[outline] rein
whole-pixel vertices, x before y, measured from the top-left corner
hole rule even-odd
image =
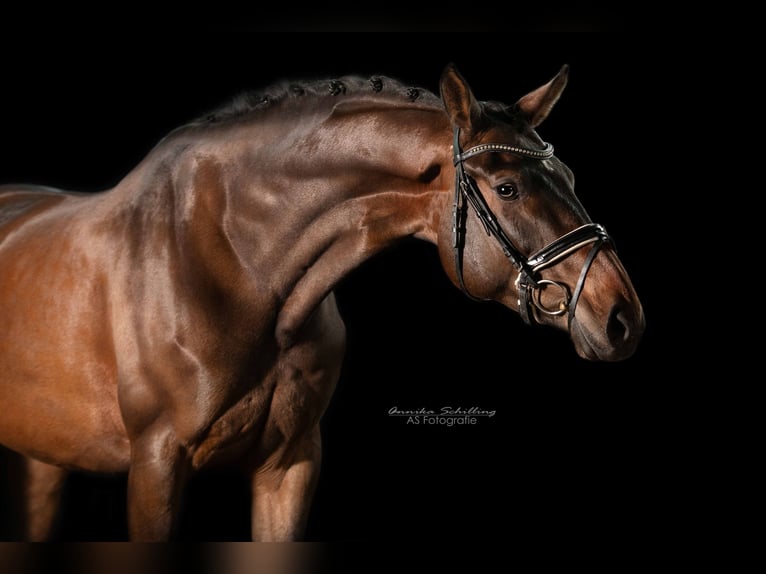
[[[479,154],[490,152],[504,152],[532,159],[543,160],[553,157],[553,146],[547,143],[539,150],[504,144],[483,144],[462,151],[459,142],[460,129],[455,127],[453,142],[453,162],[456,171],[453,219],[453,244],[457,276],[461,290],[473,300],[486,300],[470,294],[465,284],[463,274],[463,252],[466,236],[467,205],[470,204],[488,235],[494,237],[505,255],[518,272],[515,284],[519,290],[518,311],[526,324],[540,323],[537,312],[550,316],[567,315],[568,324],[571,328],[577,304],[589,269],[602,245],[613,242],[602,225],[594,223],[587,223],[563,235],[528,257],[521,253],[506,234],[472,178],[465,172],[464,161]],[[540,278],[540,271],[554,265],[582,247],[593,244],[586,258],[572,294],[565,283]],[[543,306],[540,293],[548,286],[554,286],[562,292],[562,298],[557,308],[553,309]]]

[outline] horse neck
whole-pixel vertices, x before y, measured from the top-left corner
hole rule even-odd
[[[376,111],[345,109],[308,122],[305,118],[291,122],[262,122],[220,130],[206,140],[174,147],[184,150],[175,169],[175,212],[186,219],[184,244],[224,291],[250,303],[248,309],[275,309],[274,323],[277,342],[283,347],[290,346],[309,317],[343,277],[366,260],[400,239],[411,236],[435,242],[438,216],[449,197],[450,134],[445,113],[435,108]]]

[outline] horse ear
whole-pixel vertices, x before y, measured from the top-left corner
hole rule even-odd
[[[469,86],[454,64],[450,63],[445,67],[440,80],[440,92],[442,100],[452,125],[465,130],[470,130],[471,126],[480,114],[480,107]]]
[[[564,65],[555,77],[547,83],[519,99],[515,105],[524,115],[532,128],[536,127],[544,121],[558,100],[567,83],[569,69],[568,65]]]

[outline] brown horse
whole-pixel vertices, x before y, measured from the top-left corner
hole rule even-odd
[[[640,302],[603,226],[592,223],[573,192],[573,175],[535,131],[554,106],[566,84],[567,69],[511,105],[479,100],[452,64],[442,74],[439,97],[382,76],[279,85],[244,97],[167,135],[113,190],[86,195],[21,185],[0,187],[0,390],[4,413],[0,420],[0,442],[25,456],[27,535],[32,541],[48,538],[67,471],[128,472],[128,520],[131,540],[165,540],[171,537],[184,484],[194,472],[214,463],[245,464],[251,474],[253,539],[286,540],[302,537],[321,462],[320,420],[333,393],[344,355],[345,331],[332,291],[340,280],[361,263],[403,237],[415,237],[435,244],[448,277],[473,298],[496,300],[519,312],[524,320],[568,330],[578,355],[590,360],[616,361],[632,355],[645,324]]]

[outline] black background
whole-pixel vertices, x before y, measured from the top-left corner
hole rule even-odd
[[[672,57],[649,56],[635,39],[615,34],[546,33],[526,34],[466,23],[473,33],[407,34],[267,34],[261,26],[234,23],[233,18],[217,26],[200,24],[184,29],[112,29],[106,24],[89,36],[45,29],[4,40],[2,59],[2,150],[0,183],[26,182],[94,193],[115,185],[168,131],[246,89],[261,87],[279,79],[384,73],[438,93],[438,78],[447,62],[455,62],[479,98],[511,102],[550,79],[565,62],[571,66],[570,85],[539,132],[576,174],[578,195],[593,219],[609,229],[645,307],[648,328],[636,356],[617,364],[591,363],[578,358],[565,333],[523,325],[518,315],[493,303],[472,303],[448,282],[433,246],[410,241],[365,263],[337,288],[350,342],[339,386],[323,422],[324,464],[306,536],[313,541],[529,538],[550,539],[583,535],[602,539],[641,534],[646,523],[665,533],[687,508],[688,476],[680,471],[696,441],[679,416],[680,390],[686,367],[676,351],[681,331],[660,288],[673,262],[657,256],[668,243],[670,225],[665,207],[671,184],[658,168],[674,160],[651,126],[668,111],[666,98],[678,81]],[[180,536],[184,540],[247,540],[249,533],[248,486],[240,477],[221,472],[196,476],[186,494]],[[56,537],[58,541],[125,539],[125,478],[72,475]],[[497,410],[496,416],[472,427],[413,427],[386,415],[389,407],[437,409],[447,405]],[[13,525],[4,517],[0,537],[10,538]],[[0,501],[11,506],[15,495],[6,487]]]

